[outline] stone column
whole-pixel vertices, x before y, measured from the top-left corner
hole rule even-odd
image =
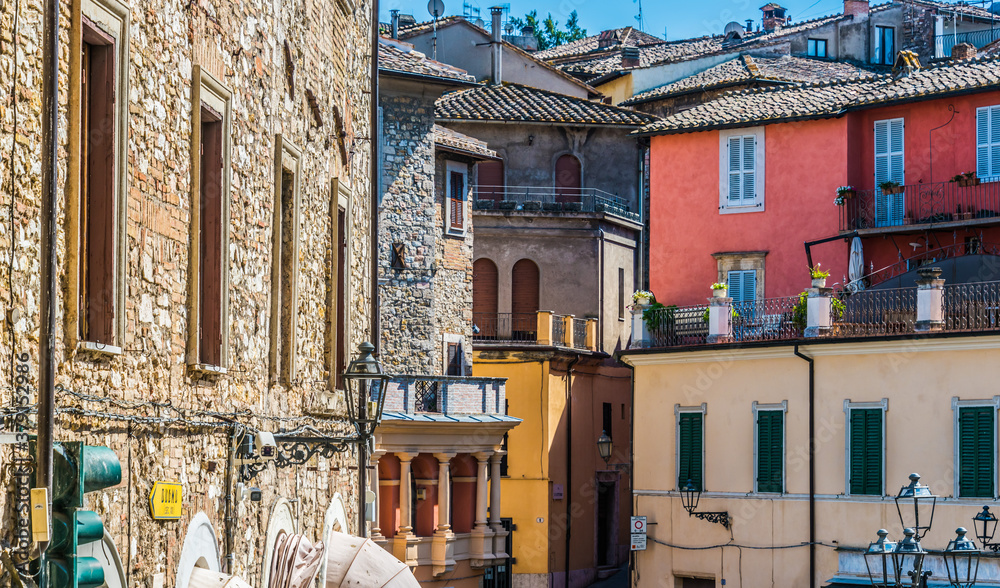
[[[803,335],[806,337],[819,337],[827,335],[832,330],[832,321],[831,310],[833,289],[824,287],[822,288],[811,288],[807,290],[807,325]]]
[[[373,473],[371,479],[375,497],[372,505],[373,511],[373,515],[371,525],[371,539],[379,544],[387,539],[381,534],[380,523],[380,512],[381,490],[378,469],[378,465],[380,458],[384,455],[385,451],[375,451],[372,455],[370,461]]]
[[[470,565],[475,568],[484,567],[493,559],[492,546],[493,531],[488,527],[487,512],[488,491],[487,482],[487,468],[491,453],[482,452],[473,454],[477,460],[476,515],[474,526],[471,534],[470,553]]]
[[[408,565],[416,566],[417,549],[416,542],[418,538],[413,535],[412,513],[411,504],[411,464],[414,454],[402,452],[395,452],[400,461],[400,487],[399,492],[400,526],[399,531],[393,539],[392,552],[395,557]]]
[[[454,570],[456,563],[454,557],[454,546],[455,536],[451,528],[451,514],[452,510],[451,491],[450,460],[457,454],[453,453],[437,453],[433,455],[439,461],[438,494],[438,525],[433,535],[431,556],[434,576],[439,577]]]
[[[712,297],[708,299],[709,307],[709,318],[708,320],[709,332],[707,339],[707,343],[723,343],[731,341],[732,337],[732,305],[733,299],[730,297]]]
[[[552,311],[538,311],[537,316],[537,324],[536,343],[539,345],[548,346],[554,344],[552,334],[553,330],[552,326],[554,318]]]
[[[490,499],[490,527],[494,533],[493,552],[496,559],[505,559],[510,556],[506,552],[506,539],[508,532],[503,529],[501,518],[501,461],[506,452],[497,450],[493,454],[490,461],[491,466]]]
[[[574,321],[575,315],[566,315],[560,319],[563,323],[564,341],[555,343],[572,348],[578,343],[583,343],[575,341],[574,326]]]
[[[648,305],[641,305],[637,303],[631,307],[632,318],[631,323],[631,327],[632,339],[631,348],[642,348],[648,346],[651,341],[651,337],[643,317],[643,313],[646,309]],[[595,323],[595,335],[594,339],[596,344],[596,320]]]
[[[942,270],[936,267],[930,268],[921,268],[917,271],[919,277],[916,281],[917,289],[917,313],[915,325],[915,331],[923,332],[938,331],[943,329],[945,321],[943,303],[943,289],[945,280],[940,278]]]

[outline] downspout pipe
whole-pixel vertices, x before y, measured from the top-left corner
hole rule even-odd
[[[379,91],[378,76],[379,34],[379,0],[372,0],[371,31],[370,108],[370,126],[369,135],[370,157],[370,236],[371,289],[370,328],[371,332],[369,340],[373,342],[375,349],[373,353],[377,357],[380,352],[380,316],[378,274],[378,253],[380,178],[380,163],[378,159],[380,130],[378,126]],[[368,439],[363,439],[358,445],[358,478],[359,482],[358,513],[358,537],[367,537],[366,520],[366,507],[368,455]]]
[[[816,568],[816,508],[815,467],[815,382],[814,359],[800,352],[799,345],[794,346],[794,355],[808,363],[808,419],[809,457],[808,462],[809,522],[809,588],[815,588]]]
[[[565,492],[566,510],[565,556],[564,560],[565,572],[564,587],[569,588],[570,572],[571,532],[572,524],[571,507],[573,503],[572,492],[573,485],[572,478],[572,453],[573,444],[572,429],[573,417],[572,394],[572,376],[574,372],[574,366],[579,362],[581,357],[578,353],[567,367],[566,380],[567,426],[566,461],[566,467],[567,471]]]

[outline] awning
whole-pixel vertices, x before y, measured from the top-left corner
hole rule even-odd
[[[355,537],[343,533],[331,532],[326,547],[327,566],[326,575],[326,588],[419,588],[419,584],[407,565],[369,539]]]
[[[275,543],[268,583],[270,588],[306,588],[313,583],[320,566],[326,548],[322,542],[318,542],[314,545],[303,535],[294,534],[290,535],[283,532],[278,535]]]
[[[193,568],[188,584],[189,588],[251,588],[249,584],[237,576],[232,576],[228,574],[213,571],[197,566]]]

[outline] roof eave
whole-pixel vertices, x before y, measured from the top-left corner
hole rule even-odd
[[[645,124],[617,123],[579,122],[571,121],[553,121],[531,120],[485,119],[457,118],[449,118],[435,117],[437,123],[468,123],[501,124],[533,125],[544,126],[566,126],[590,128],[604,128],[609,127],[627,129],[637,129],[642,128]]]
[[[419,74],[397,70],[389,69],[380,67],[378,71],[380,75],[385,75],[391,77],[440,85],[451,87],[468,88],[481,86],[484,84],[474,81],[462,80],[455,78],[425,74]]]
[[[491,155],[485,154],[481,152],[463,149],[455,146],[436,142],[435,145],[436,150],[455,154],[471,158],[480,161],[497,161],[503,159],[496,155],[497,154]]]

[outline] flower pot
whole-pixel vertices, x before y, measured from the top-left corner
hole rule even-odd
[[[951,218],[953,221],[957,221],[960,220],[961,214],[962,213],[952,213]]]
[[[719,288],[721,289],[713,289],[713,297],[718,298],[725,298],[727,295],[728,290],[724,288]]]
[[[517,206],[517,201],[500,201],[498,207],[499,210],[516,210]]]
[[[971,187],[976,186],[980,184],[980,179],[976,177],[977,178],[964,178],[958,181],[959,187]]]
[[[843,197],[845,199],[850,199],[855,197],[856,195],[856,191],[854,190],[845,190],[847,191],[843,191],[839,192],[839,195]]]
[[[903,222],[904,225],[908,225],[912,223],[912,218],[908,217],[904,217]]]
[[[812,278],[812,288],[826,288],[826,282],[827,278]]]
[[[890,187],[882,188],[882,194],[887,195],[900,194],[904,192],[904,186],[894,186]]]
[[[648,297],[636,297],[634,301],[635,305],[645,307],[643,306],[648,306],[652,304],[652,299]]]
[[[971,220],[973,217],[973,213],[971,212],[966,212],[962,214],[962,220]]]

